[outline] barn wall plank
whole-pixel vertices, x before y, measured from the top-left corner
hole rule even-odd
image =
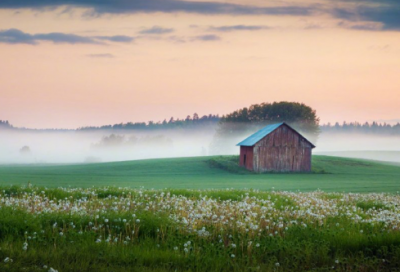
[[[252,171],[253,169],[253,160],[254,162],[253,153],[253,147],[240,146],[240,160],[239,165],[242,166],[246,167],[247,169]],[[245,165],[244,158],[246,155],[246,163]]]
[[[253,151],[252,169],[257,172],[265,172],[269,171],[284,172],[307,172],[311,171],[311,153],[312,147],[308,142],[292,129],[284,124],[261,140],[254,146]]]

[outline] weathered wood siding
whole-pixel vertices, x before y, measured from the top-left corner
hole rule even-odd
[[[255,144],[253,148],[253,170],[256,172],[266,172],[270,171],[283,172],[307,172],[311,171],[311,156],[312,146],[304,138],[289,127],[285,125],[283,125]]]
[[[249,170],[253,171],[253,147],[240,146],[240,166],[244,166],[245,167]],[[245,159],[246,157],[246,161],[245,163]]]

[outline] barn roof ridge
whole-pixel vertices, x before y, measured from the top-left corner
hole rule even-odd
[[[315,145],[312,143],[310,141],[297,131],[291,127],[291,126],[284,122],[268,125],[251,135],[247,138],[236,145],[237,146],[253,146],[262,139],[274,131],[278,128],[283,125],[285,125],[291,129],[298,134],[315,148]]]

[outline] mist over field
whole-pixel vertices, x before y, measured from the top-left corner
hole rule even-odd
[[[0,164],[29,163],[51,164],[56,163],[86,163],[132,160],[155,158],[205,156],[209,154],[209,145],[214,134],[213,131],[205,130],[201,130],[179,132],[171,131],[164,131],[144,132],[138,131],[107,131],[85,132],[70,131],[66,132],[39,132],[17,131],[1,131],[0,136]],[[20,150],[24,147],[29,147],[29,151]]]
[[[211,126],[204,129],[163,130],[147,131],[129,130],[79,131],[40,131],[6,130],[0,131],[0,164],[46,164],[69,163],[88,163],[133,160],[155,158],[182,157],[239,154],[239,148],[235,145],[249,135],[231,135],[222,141],[216,141],[216,128]],[[315,144],[314,154],[328,155],[400,162],[400,136],[383,136],[347,133],[336,133],[322,132]],[[223,143],[224,148],[220,148]]]
[[[356,133],[333,133],[325,132],[320,135],[320,138],[317,144],[317,148],[314,150],[314,154],[323,155],[354,158],[383,161],[400,162],[400,136],[388,136],[368,135]]]

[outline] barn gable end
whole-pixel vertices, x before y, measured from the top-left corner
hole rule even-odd
[[[311,156],[312,150],[315,146],[300,134],[288,125],[284,123],[274,125],[268,126],[254,134],[240,143],[241,148],[240,153],[240,165],[245,167],[250,170],[257,172],[268,172],[272,171],[277,172],[311,172]],[[248,159],[252,159],[251,163]]]

